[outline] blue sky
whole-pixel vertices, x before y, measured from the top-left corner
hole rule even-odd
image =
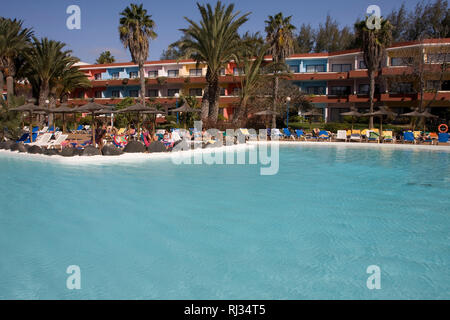
[[[178,29],[188,26],[183,16],[198,20],[199,16],[195,1],[189,0],[168,0],[164,1],[134,0],[15,0],[11,0],[2,2],[0,15],[4,17],[17,18],[24,20],[26,26],[33,27],[37,35],[65,42],[82,61],[93,63],[100,53],[105,50],[110,50],[118,61],[130,61],[130,55],[123,47],[118,38],[118,29],[119,14],[130,2],[143,3],[144,7],[148,10],[156,24],[157,40],[151,41],[149,59],[158,60],[163,49],[176,40],[182,35]],[[315,26],[324,21],[328,13],[342,25],[352,25],[357,18],[363,16],[367,7],[372,4],[380,6],[383,15],[400,6],[401,2],[389,0],[339,0],[238,0],[232,1],[224,0],[225,3],[235,3],[236,9],[242,12],[251,12],[250,19],[241,30],[255,32],[264,30],[264,21],[267,17],[281,11],[286,15],[293,15],[292,21],[297,27],[304,23],[310,23]],[[66,25],[66,8],[73,3],[81,7],[81,30],[67,30]],[[408,8],[413,8],[418,0],[404,0]],[[200,3],[208,2],[201,0]]]

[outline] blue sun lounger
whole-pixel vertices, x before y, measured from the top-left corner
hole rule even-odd
[[[285,137],[288,138],[296,139],[295,138],[294,136],[293,136],[288,128],[283,128],[283,132]]]
[[[29,139],[29,133],[25,133],[16,141],[17,143],[27,141],[25,140]]]
[[[449,135],[450,137],[449,133],[439,133],[438,138],[438,143],[448,143],[449,141]]]
[[[416,142],[414,135],[414,134],[415,133],[411,132],[408,131],[403,133],[403,140],[404,144],[406,142],[411,142],[415,144]]]
[[[297,139],[302,139],[306,140],[305,134],[303,130],[301,129],[297,129],[296,128],[295,133],[297,137]]]
[[[321,130],[319,133],[318,137],[319,139],[328,140],[330,139],[330,136],[328,132],[324,130]]]

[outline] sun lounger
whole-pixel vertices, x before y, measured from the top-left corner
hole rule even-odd
[[[52,148],[61,147],[61,145],[68,137],[68,135],[66,134],[60,134],[56,139],[49,142],[46,147],[49,149]]]
[[[39,146],[44,146],[48,145],[52,136],[52,133],[44,133],[44,134],[37,137],[35,142],[30,143],[29,145],[32,146],[34,145]]]
[[[330,141],[330,136],[328,132],[324,130],[321,130],[319,133],[318,138],[323,140],[325,141],[329,140],[327,141]]]
[[[20,143],[18,142],[23,142],[29,139],[29,133],[25,133],[15,142]]]
[[[369,130],[368,135],[367,141],[370,142],[374,142],[372,141],[379,143],[380,141],[380,136],[378,132],[374,131],[370,131]]]
[[[343,141],[347,142],[347,131],[345,130],[338,130],[337,133],[336,140],[345,140]]]
[[[296,135],[298,140],[300,139],[304,139],[306,142],[306,139],[304,131],[301,129],[296,129],[295,132]]]
[[[443,143],[447,143],[445,144],[449,143],[449,135],[450,137],[449,133],[439,133],[438,138],[438,144]]]
[[[383,142],[389,142],[394,143],[393,132],[391,131],[383,131],[382,134],[382,138]]]
[[[48,131],[49,127],[47,126],[45,127],[38,132],[41,134],[46,133]]]
[[[284,135],[286,138],[295,140],[294,134],[293,136],[288,128],[283,128],[283,131]]]
[[[362,140],[361,131],[359,130],[353,130],[350,135],[350,141],[357,141],[362,142]]]
[[[278,128],[274,128],[272,129],[271,130],[271,137],[276,137],[274,136],[280,137],[284,136],[283,135]]]
[[[414,133],[410,131],[407,131],[403,133],[403,143],[411,142],[411,143],[415,144],[416,142],[416,140],[414,136]]]
[[[37,132],[33,132],[32,135],[33,142],[34,140],[35,142],[38,136],[38,133]],[[28,134],[28,138],[24,141],[23,142],[27,144],[31,142]]]

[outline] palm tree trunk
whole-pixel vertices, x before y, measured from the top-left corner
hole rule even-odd
[[[40,87],[39,98],[39,106],[43,106],[45,105],[45,101],[47,100],[49,95],[49,91],[50,91],[48,82],[44,81],[43,81]]]
[[[279,81],[278,75],[277,77],[276,75],[274,79],[273,98],[273,104],[272,111],[275,112],[276,112],[276,107],[278,99]],[[276,128],[276,116],[274,113],[272,116],[272,128]]]
[[[247,116],[247,102],[249,97],[247,96],[245,96],[241,98],[240,104],[237,110],[233,116],[233,120],[232,122],[234,126],[241,126],[242,122],[243,123]]]
[[[10,75],[6,77],[7,90],[8,104],[9,106],[9,102],[11,101],[11,98],[14,94],[14,80],[13,76]]]
[[[201,106],[201,118],[203,123],[206,123],[208,119],[209,111],[209,101],[208,86],[206,86],[204,92],[202,99]]]
[[[369,71],[370,88],[369,103],[369,112],[372,113],[374,112],[374,103],[375,83],[375,73],[372,69],[371,71]],[[373,116],[370,116],[369,121],[369,129],[373,129],[374,126],[373,121]]]
[[[208,97],[210,109],[209,121],[210,121],[212,125],[216,125],[218,120],[219,104],[219,88],[218,90],[219,84],[217,77],[211,84],[208,89],[209,93],[209,97]]]
[[[142,60],[140,63],[139,61],[139,65],[140,83],[140,87],[141,104],[145,105],[145,91],[146,93],[145,83],[144,64],[144,63]]]

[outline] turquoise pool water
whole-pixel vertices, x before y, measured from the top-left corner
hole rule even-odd
[[[32,161],[0,155],[0,299],[17,299],[254,299],[422,299],[450,298],[450,153],[424,151],[305,146],[280,147],[280,170],[276,176],[261,176],[258,165],[175,165],[168,159],[149,160],[144,162],[73,166],[49,161]],[[81,267],[81,290],[68,290],[66,269],[70,264]],[[368,265],[378,265],[381,269],[381,290],[369,290],[366,286]]]

